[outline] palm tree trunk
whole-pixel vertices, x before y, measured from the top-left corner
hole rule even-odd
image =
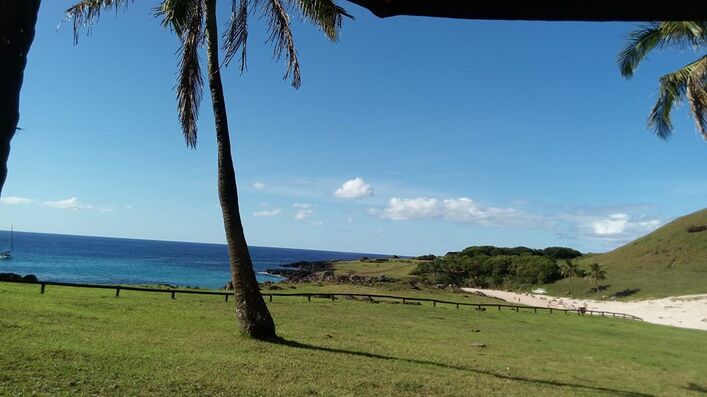
[[[0,0],[0,195],[7,176],[7,163],[10,151],[10,143],[15,133],[19,119],[19,98],[27,59],[26,57],[34,38],[37,15],[41,0]]]
[[[205,0],[205,16],[208,69],[208,77],[215,119],[218,151],[218,192],[224,221],[235,299],[237,319],[244,334],[258,339],[270,339],[275,337],[275,328],[274,323],[259,289],[245,237],[240,216],[235,173],[232,158],[225,103],[218,59],[218,40],[215,4],[216,0]]]

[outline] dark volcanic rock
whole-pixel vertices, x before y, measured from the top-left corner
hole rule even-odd
[[[37,277],[36,276],[32,274],[29,274],[22,277],[22,281],[32,282],[36,282],[39,281]]]
[[[18,274],[12,273],[0,273],[0,281],[16,281],[35,282],[39,281],[37,277],[33,274],[29,274],[24,276]]]
[[[18,274],[12,273],[0,273],[0,280],[5,281],[18,281],[22,280],[22,276]]]

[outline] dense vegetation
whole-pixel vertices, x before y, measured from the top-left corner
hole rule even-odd
[[[460,252],[451,252],[442,257],[438,257],[431,261],[421,264],[412,273],[418,276],[419,281],[429,284],[435,284],[482,287],[516,287],[528,285],[551,283],[561,278],[563,274],[557,260],[569,261],[582,255],[579,251],[564,247],[549,247],[545,249],[533,249],[525,247],[518,247],[510,248],[490,246],[471,246]]]

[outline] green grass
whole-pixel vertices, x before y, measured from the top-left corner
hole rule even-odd
[[[427,262],[425,261],[410,259],[392,259],[385,262],[361,261],[340,261],[334,263],[334,270],[336,275],[347,275],[352,274],[367,277],[373,277],[383,275],[398,279],[407,279],[412,277],[410,273],[421,263]]]
[[[341,293],[364,294],[376,294],[415,298],[435,299],[453,302],[468,303],[505,303],[504,301],[462,292],[456,292],[446,289],[441,289],[421,287],[420,289],[412,289],[404,284],[392,283],[387,283],[375,286],[371,286],[347,284],[309,283],[297,283],[293,284],[284,282],[275,284],[277,290],[272,290],[267,287],[263,288],[264,293],[272,292],[277,293]]]
[[[607,279],[601,282],[607,289],[600,294],[610,296],[621,291],[630,292],[629,299],[673,296],[678,295],[707,293],[707,231],[696,233],[687,233],[689,226],[707,225],[707,208],[689,215],[679,218],[647,235],[606,254],[592,255],[581,258],[577,263],[584,269],[588,269],[592,262],[600,262],[607,272]],[[597,294],[591,290],[593,285],[591,279],[562,280],[547,287],[549,294],[591,297]]]
[[[349,396],[412,395],[586,396],[701,395],[707,387],[707,346],[704,332],[672,328],[625,320],[582,317],[575,315],[480,311],[464,308],[375,304],[344,300],[333,302],[321,299],[279,298],[269,304],[284,344],[252,341],[237,335],[232,305],[217,297],[177,295],[176,301],[163,294],[122,291],[119,299],[110,291],[47,286],[46,295],[40,295],[37,286],[0,283],[0,395],[156,395]],[[484,348],[472,347],[477,341],[488,345]],[[432,294],[433,290],[410,293]]]

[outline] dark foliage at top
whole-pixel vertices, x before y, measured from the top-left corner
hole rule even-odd
[[[489,246],[472,246],[464,249],[460,254],[472,257],[486,256],[488,257],[504,255],[515,256],[525,255],[544,256],[554,259],[573,259],[582,255],[582,253],[571,248],[563,247],[550,247],[543,249],[534,249],[522,246],[513,248]],[[447,253],[451,254],[455,253]]]
[[[422,260],[434,260],[437,258],[436,256],[432,254],[427,254],[429,255],[424,255],[416,257],[413,259]]]

